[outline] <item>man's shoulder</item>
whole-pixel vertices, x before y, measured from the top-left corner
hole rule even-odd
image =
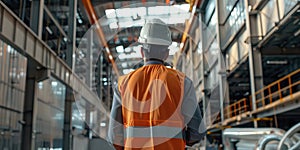
[[[142,68],[138,68],[138,69],[132,71],[124,75],[120,76],[119,75],[118,82],[119,83],[121,83],[125,81],[136,72],[140,69]]]

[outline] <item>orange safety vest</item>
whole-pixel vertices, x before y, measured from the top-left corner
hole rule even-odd
[[[183,150],[185,147],[185,143],[182,133],[185,127],[184,118],[181,113],[181,108],[184,90],[184,80],[185,76],[184,74],[173,69],[167,68],[162,65],[149,65],[138,69],[124,76],[120,77],[118,89],[119,89],[122,101],[122,110],[124,129],[125,130],[124,137],[124,144],[125,150],[133,149],[160,150]]]

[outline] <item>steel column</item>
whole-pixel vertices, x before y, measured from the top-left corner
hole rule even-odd
[[[250,5],[252,9],[253,4],[254,5],[255,5],[255,1],[247,0],[245,0],[246,18],[246,31],[249,37],[248,38],[249,50],[248,48],[249,54],[249,61],[250,81],[251,89],[252,105],[252,109],[253,111],[256,110],[256,96],[255,94],[256,90],[257,90],[263,87],[262,70],[262,64],[261,55],[259,51],[254,49],[252,45],[252,41],[251,37],[256,36],[257,36],[258,33],[257,28],[257,15],[250,15],[249,8]],[[254,123],[254,127],[257,127],[257,122],[255,119]]]
[[[86,136],[91,139],[92,138],[91,135],[92,131],[91,126],[92,125],[91,122],[91,110],[92,106],[88,103],[86,101],[85,110],[85,127],[84,127],[86,131]]]
[[[73,59],[73,55],[75,51],[76,45],[76,25],[77,19],[76,21],[77,7],[77,0],[73,0],[69,1],[69,10],[68,27],[68,42],[66,56],[66,61],[70,68],[74,69]]]
[[[218,76],[219,82],[220,102],[220,106],[221,122],[225,121],[224,120],[224,107],[223,103],[225,99],[224,97],[225,97],[226,92],[229,92],[225,89],[227,84],[226,85],[227,80],[225,79],[226,75],[226,69],[225,64],[223,64],[224,61],[222,60],[225,60],[223,56],[223,54],[220,46],[221,44],[221,30],[219,24],[220,17],[219,10],[220,12],[219,8],[220,2],[217,0],[215,0],[216,5],[215,9],[217,17],[215,18],[219,18],[217,20],[216,26],[217,40],[219,47],[218,45],[219,50],[218,61],[219,71]]]
[[[72,146],[71,143],[72,145],[71,125],[72,127],[72,104],[74,101],[74,96],[73,91],[70,87],[66,86],[66,94],[65,101],[64,116],[64,120],[63,137],[63,150],[71,150]]]
[[[27,71],[25,95],[24,109],[23,116],[25,122],[23,125],[22,137],[22,141],[21,146],[22,144],[22,150],[31,150],[35,148],[35,140],[36,134],[35,132],[36,128],[37,108],[37,99],[38,85],[37,87],[38,82],[45,80],[49,78],[47,69],[36,69],[37,67],[36,63],[29,59],[28,62],[27,67]]]
[[[36,112],[35,110],[34,112],[34,106],[37,100],[36,99],[37,83],[34,77],[27,77],[26,82],[25,98],[24,107],[23,118],[25,122],[24,126],[23,124],[22,138],[22,142],[21,144],[22,150],[31,150],[34,146],[34,132],[33,134],[36,118],[35,120]],[[31,74],[29,73],[31,72],[27,72],[27,75]]]
[[[20,15],[21,20],[25,21],[25,18],[26,14],[25,16],[26,10],[26,0],[24,0],[19,3],[21,3],[20,12],[19,17]]]
[[[248,58],[249,63],[250,79],[251,92],[252,102],[252,110],[256,110],[256,104],[255,87],[254,71],[253,60],[253,56],[251,40],[251,32],[250,27],[251,29],[250,23],[250,19],[248,7],[248,0],[243,0],[245,1],[244,5],[245,3],[246,15],[245,13],[246,19],[246,31],[249,37],[248,39],[249,39],[248,43],[249,45],[248,52],[249,50],[248,54],[249,60]],[[254,127],[258,127],[257,121],[255,119],[254,122]]]
[[[42,30],[43,24],[44,4],[44,0],[32,0],[30,20],[30,26],[33,31],[37,34],[40,39],[42,38]]]
[[[73,57],[74,51],[76,47],[75,45],[76,39],[76,22],[77,4],[77,0],[72,0],[70,1],[69,2],[69,6],[68,31],[68,35],[63,35],[68,38],[67,39],[68,43],[67,45],[66,60],[68,66],[72,69],[74,68],[73,63]],[[73,90],[69,87],[67,87],[66,90],[65,106],[64,115],[64,119],[63,146],[63,150],[69,150],[73,147],[71,145],[72,143],[71,133],[72,123],[72,103],[75,101],[74,96]]]

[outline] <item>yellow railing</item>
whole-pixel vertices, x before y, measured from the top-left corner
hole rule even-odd
[[[300,69],[297,70],[276,81],[263,88],[255,93],[256,99],[256,107],[259,108],[260,108],[273,103],[276,101],[281,100],[283,100],[283,98],[289,96],[292,98],[294,93],[298,92],[300,89]]]
[[[300,91],[300,69],[297,70],[276,81],[268,85],[262,89],[257,91],[255,94],[256,98],[256,105],[257,109],[273,103],[276,101],[281,100],[285,97],[289,96],[293,99],[293,94]],[[224,108],[224,119],[226,119],[231,118],[252,110],[251,96],[248,97],[250,98],[244,98],[236,102],[229,105]],[[215,120],[214,122],[217,123],[217,122],[221,122],[220,115],[219,113],[218,116]]]
[[[224,112],[224,118],[227,119],[241,114],[245,112],[250,111],[250,103],[247,103],[247,98],[244,98],[236,102],[229,105],[230,106],[225,107]]]

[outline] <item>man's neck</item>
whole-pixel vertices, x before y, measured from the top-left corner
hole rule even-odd
[[[149,59],[145,59],[144,61],[144,65],[158,64],[162,64],[163,66],[164,63],[165,62],[159,59],[151,58]]]

